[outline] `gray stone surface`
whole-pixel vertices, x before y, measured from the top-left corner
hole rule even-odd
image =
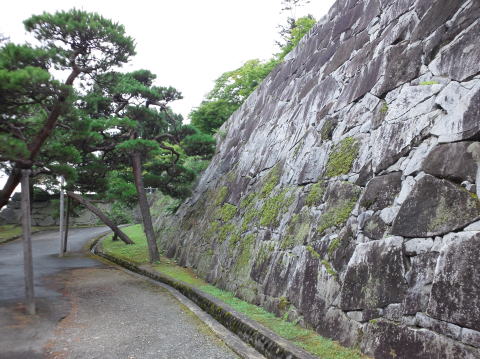
[[[426,175],[418,181],[410,194],[402,205],[392,227],[392,234],[407,237],[426,237],[444,234],[457,230],[464,227],[480,218],[480,201],[463,188],[446,180],[440,180],[430,175]]]
[[[475,142],[463,141],[465,142],[459,142],[447,144],[442,144],[435,147],[427,156],[423,163],[422,170],[427,173],[437,177],[451,180],[460,183],[464,181],[468,181],[474,183],[476,179],[477,164],[468,148]]]
[[[480,280],[480,267],[478,264],[478,259],[480,255],[480,233],[475,235],[453,238],[443,249],[440,254],[436,268],[427,314],[432,317],[441,320],[479,331],[480,331],[480,287],[478,284]]]

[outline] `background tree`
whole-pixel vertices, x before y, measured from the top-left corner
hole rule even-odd
[[[282,25],[279,32],[282,40],[276,44],[280,46],[280,51],[269,60],[265,61],[261,61],[257,59],[247,61],[244,65],[232,71],[226,72],[219,77],[215,82],[214,88],[207,94],[206,98],[198,107],[193,109],[189,115],[192,123],[205,133],[212,134],[237,110],[246,99],[259,85],[278,64],[283,61],[285,57],[300,41],[303,37],[313,26],[316,22],[315,18],[310,15],[296,19],[294,16],[296,9],[310,2],[303,0],[284,0],[282,3],[282,11],[290,13],[286,26]]]
[[[41,45],[36,48],[31,46],[7,44],[0,49],[0,56],[3,60],[0,64],[0,93],[1,113],[0,135],[2,139],[1,157],[2,167],[8,171],[9,176],[3,189],[0,193],[0,208],[6,204],[20,180],[20,170],[24,168],[32,168],[38,155],[55,128],[60,118],[71,109],[74,81],[79,77],[84,80],[83,85],[87,87],[87,79],[95,80],[97,75],[125,62],[134,54],[134,40],[126,35],[123,27],[98,15],[78,10],[72,10],[50,14],[46,13],[32,17],[24,22],[26,29],[31,32]],[[54,80],[48,71],[52,68],[69,72],[63,84]]]
[[[178,197],[187,196],[189,187],[195,176],[195,172],[183,164],[187,158],[211,156],[214,150],[214,139],[210,136],[201,133],[191,126],[182,125],[182,117],[173,113],[168,106],[171,101],[181,98],[181,94],[174,88],[154,86],[153,82],[157,76],[146,70],[140,70],[129,73],[110,72],[98,77],[97,82],[90,92],[83,97],[80,107],[84,117],[88,118],[89,131],[96,130],[96,135],[81,136],[75,141],[78,148],[92,156],[101,157],[101,161],[108,169],[102,177],[106,182],[108,189],[106,193],[123,199],[125,203],[132,202],[134,197],[138,200],[148,244],[150,261],[154,262],[160,260],[145,190],[145,185],[157,187],[163,192]],[[132,192],[131,179],[135,185],[135,197]],[[95,159],[90,157],[93,164],[98,168]]]

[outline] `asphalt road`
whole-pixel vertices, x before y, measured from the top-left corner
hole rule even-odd
[[[82,250],[87,241],[106,231],[104,228],[72,229],[69,241],[69,254],[62,258],[58,257],[58,233],[46,232],[33,235],[33,246],[37,316],[27,316],[23,303],[24,292],[22,240],[0,245],[0,359],[35,358],[117,358],[133,359],[142,358],[238,358],[235,354],[211,332],[209,328],[164,289],[149,282],[92,258]]]

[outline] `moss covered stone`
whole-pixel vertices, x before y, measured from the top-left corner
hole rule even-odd
[[[340,247],[342,239],[340,238],[342,237],[338,237],[334,239],[333,239],[329,245],[327,249],[328,256],[331,258],[336,250],[337,249]]]
[[[234,205],[227,203],[225,203],[218,212],[218,218],[222,220],[223,222],[227,222],[231,220],[235,215],[237,212],[237,207]]]
[[[328,177],[335,177],[340,175],[349,173],[351,169],[353,162],[357,158],[359,149],[359,145],[356,139],[352,137],[348,137],[343,140],[335,146],[330,154],[327,164],[325,176]]]
[[[310,214],[309,216],[306,212],[302,212],[291,217],[286,230],[285,235],[282,239],[280,246],[281,250],[286,250],[292,248],[297,245],[303,245],[306,240],[307,239],[311,229],[311,224],[312,220]]]
[[[321,139],[324,141],[331,140],[333,135],[333,133],[337,125],[337,121],[331,119],[327,119],[323,125],[320,131]]]
[[[242,239],[244,240],[241,240],[240,253],[235,263],[235,270],[238,272],[244,272],[248,269],[248,265],[251,258],[251,253],[252,245],[254,244],[255,240],[255,235],[251,234],[249,234]]]
[[[228,194],[228,187],[224,186],[223,186],[218,189],[219,190],[214,191],[213,196],[213,198],[215,206],[219,206],[220,205],[225,201],[226,197]]]
[[[240,203],[240,207],[241,209],[245,209],[251,207],[254,202],[255,198],[256,200],[257,195],[254,191],[243,198]]]
[[[278,165],[277,165],[270,171],[266,177],[265,181],[260,191],[260,197],[263,198],[267,198],[272,192],[274,188],[278,185],[280,177],[280,169]]]
[[[316,259],[320,259],[321,257],[321,255],[316,251],[315,250],[312,246],[309,245],[305,247],[309,253],[310,253],[312,257]]]
[[[325,192],[325,184],[323,181],[319,181],[311,186],[308,194],[305,201],[306,205],[310,206],[316,206],[320,204],[322,202],[323,196]]]
[[[280,214],[286,212],[289,207],[293,201],[294,197],[292,196],[287,196],[289,189],[284,189],[278,194],[267,199],[264,204],[260,212],[260,225],[266,227],[274,226],[278,226],[279,222],[279,218],[278,218]]]
[[[326,260],[322,260],[321,262],[322,264],[325,268],[328,274],[336,278],[338,277],[338,273],[334,270],[331,264]]]
[[[357,202],[357,198],[352,199],[343,201],[327,210],[320,218],[320,223],[317,229],[318,234],[323,234],[326,230],[332,227],[337,227],[345,223],[349,217]]]

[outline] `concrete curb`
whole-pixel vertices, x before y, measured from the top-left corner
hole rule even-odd
[[[104,253],[99,243],[100,238],[92,242],[91,249],[93,253],[135,273],[159,282],[167,284],[177,290],[183,295],[192,301],[246,343],[250,345],[267,358],[274,359],[317,359],[319,358],[294,345],[289,341],[279,336],[258,323],[237,312],[224,303],[213,297],[184,282],[175,279],[169,276],[156,272],[144,266],[139,266]]]

